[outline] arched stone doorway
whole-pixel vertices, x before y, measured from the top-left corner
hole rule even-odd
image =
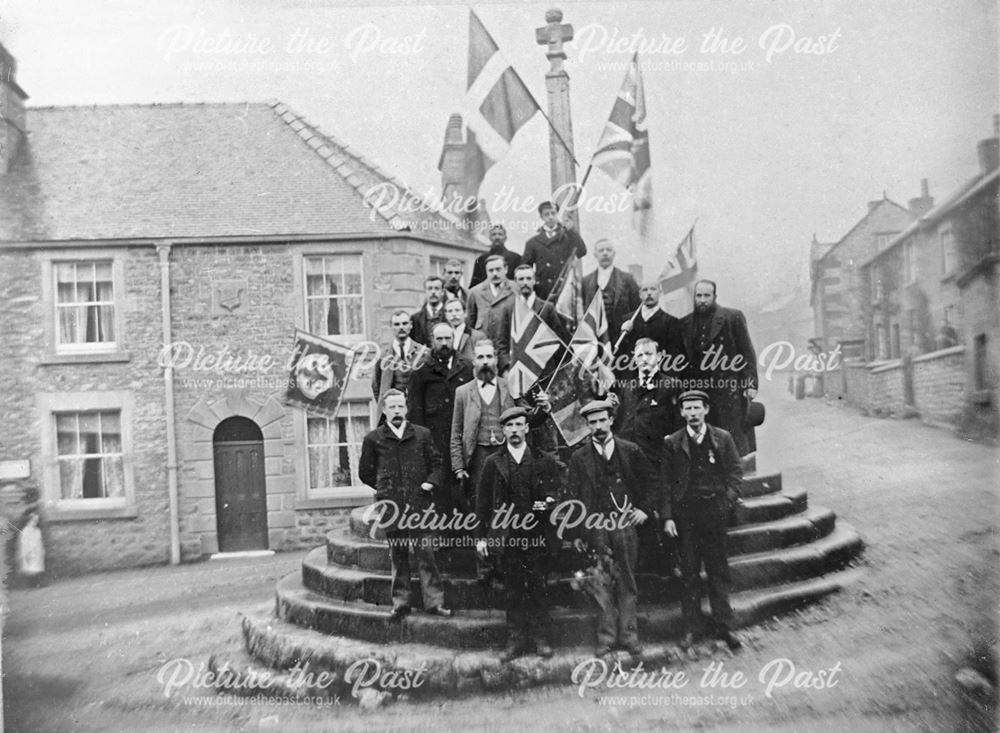
[[[263,434],[256,423],[245,417],[234,416],[220,422],[213,435],[216,517],[219,552],[233,552],[268,549],[268,534]]]

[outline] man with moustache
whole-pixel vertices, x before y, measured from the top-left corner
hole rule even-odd
[[[621,331],[627,334],[622,340],[619,353],[628,354],[633,353],[635,346],[639,339],[648,338],[656,342],[660,352],[672,360],[679,354],[685,353],[680,320],[664,311],[659,304],[661,293],[659,283],[654,279],[645,279],[639,289],[640,302],[640,311],[622,323]]]
[[[565,342],[569,340],[570,335],[552,304],[547,303],[536,294],[536,275],[531,265],[522,264],[515,269],[514,284],[517,294],[528,307],[536,312],[540,319],[560,338]],[[510,314],[510,318],[513,319],[513,309]],[[510,323],[506,328],[510,332]]]
[[[458,298],[464,306],[467,301],[468,295],[467,291],[463,288],[461,283],[464,267],[463,261],[453,258],[447,261],[444,267],[444,299],[445,305],[450,298]]]
[[[486,262],[490,256],[502,256],[506,267],[506,278],[512,280],[514,276],[514,270],[521,262],[522,256],[509,250],[505,247],[507,234],[503,224],[493,224],[489,230],[490,247],[488,252],[477,257],[475,261],[469,286],[470,290],[481,283],[487,280]]]
[[[453,333],[450,324],[439,323],[433,327],[431,356],[411,377],[407,398],[409,419],[416,425],[424,426],[430,430],[436,447],[443,458],[445,480],[441,482],[435,503],[439,510],[448,513],[453,505],[452,485],[454,480],[452,474],[450,456],[450,439],[455,393],[458,387],[472,380],[472,365],[454,354]]]
[[[411,315],[413,326],[411,336],[413,340],[426,346],[431,346],[431,330],[435,324],[445,322],[443,303],[444,297],[444,280],[439,276],[433,275],[426,278],[424,283],[426,299],[421,309]]]
[[[598,266],[595,270],[583,277],[581,285],[584,307],[588,307],[594,297],[599,294],[603,297],[608,326],[609,340],[612,345],[617,344],[622,324],[633,316],[640,304],[640,296],[639,287],[632,275],[612,265],[616,254],[614,243],[607,239],[601,239],[596,243],[594,251]]]
[[[395,389],[405,393],[407,389],[412,373],[420,366],[428,351],[427,347],[414,341],[410,336],[412,325],[411,316],[405,310],[397,310],[392,314],[390,322],[394,338],[391,344],[382,350],[379,359],[375,362],[372,384],[373,396],[380,405],[389,389]]]
[[[682,319],[681,324],[689,368],[687,385],[707,392],[712,408],[708,421],[730,433],[741,456],[751,452],[750,434],[745,427],[748,405],[757,394],[758,378],[755,352],[749,335],[745,317],[741,311],[719,306],[716,300],[716,284],[709,280],[700,280],[695,284],[694,311]],[[719,360],[716,366],[712,363],[715,358]]]
[[[457,480],[465,483],[465,500],[471,508],[475,503],[472,493],[478,485],[481,472],[487,458],[498,451],[504,443],[504,434],[500,424],[500,416],[504,411],[518,405],[510,394],[506,379],[497,375],[497,360],[493,342],[486,339],[477,343],[474,350],[474,380],[457,388],[450,434],[451,467]],[[540,426],[547,420],[550,408],[548,394],[541,392],[535,396],[535,407],[528,411],[529,425]]]
[[[392,620],[399,621],[411,612],[410,551],[417,562],[425,611],[432,615],[451,617],[454,612],[444,606],[444,596],[429,533],[421,530],[398,528],[405,517],[420,514],[430,505],[432,492],[445,481],[442,461],[428,429],[406,421],[406,396],[393,388],[386,393],[382,403],[385,422],[364,437],[359,462],[359,476],[362,482],[375,489],[375,500],[392,502],[399,514],[386,530],[389,546],[392,574]]]
[[[607,587],[599,589],[598,600],[601,610],[598,626],[596,656],[605,656],[617,647],[634,656],[642,654],[637,631],[637,588],[634,574],[638,559],[639,540],[637,530],[651,515],[655,501],[657,474],[636,443],[616,437],[612,432],[612,403],[598,399],[583,406],[580,412],[590,431],[591,440],[584,442],[570,457],[568,486],[585,506],[589,516],[599,515],[608,522],[613,522],[615,528],[607,529],[604,525],[586,532],[586,540],[599,555],[609,555],[611,559],[610,575]],[[578,537],[573,543],[581,550],[583,538]]]
[[[549,454],[533,450],[527,445],[528,413],[523,407],[513,407],[504,411],[499,419],[504,432],[506,447],[486,459],[476,492],[477,530],[476,552],[482,560],[499,555],[504,579],[504,597],[509,639],[501,658],[505,663],[532,650],[543,658],[552,657],[552,627],[547,590],[548,548],[553,538],[549,514],[562,490],[560,463]],[[509,506],[517,522],[501,522],[497,528],[492,526],[494,516]]]
[[[514,294],[513,284],[506,276],[507,267],[504,258],[499,255],[490,255],[486,261],[487,280],[471,288],[467,308],[467,322],[471,328],[481,331],[494,343],[501,374],[505,371],[509,363],[510,325],[511,314],[514,307]]]
[[[463,302],[457,298],[452,297],[445,302],[445,317],[448,324],[453,328],[453,342],[452,347],[456,355],[471,365],[474,359],[474,345],[486,337],[484,333],[469,326],[467,322],[467,313]]]
[[[673,433],[664,440],[664,457],[661,474],[663,490],[661,509],[665,533],[679,539],[683,582],[682,610],[686,628],[683,644],[689,649],[702,628],[700,571],[703,563],[706,571],[714,634],[734,651],[743,645],[732,631],[735,620],[729,600],[730,580],[727,546],[727,529],[731,514],[741,500],[742,466],[733,438],[724,430],[705,423],[709,409],[709,396],[702,390],[689,390],[679,396],[681,414],[686,423],[685,427]]]
[[[558,210],[552,202],[547,201],[539,204],[538,211],[543,223],[537,234],[527,241],[522,259],[522,264],[533,265],[537,279],[536,292],[543,301],[547,300],[566,262],[572,257],[580,258],[587,254],[587,247],[578,233],[566,227],[558,221]]]

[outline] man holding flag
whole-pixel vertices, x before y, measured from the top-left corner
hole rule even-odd
[[[537,295],[544,300],[548,300],[564,267],[571,257],[581,258],[587,254],[587,246],[578,233],[565,227],[559,220],[557,207],[551,201],[546,201],[538,206],[538,212],[542,220],[542,224],[537,233],[526,242],[521,264],[534,265],[537,280],[536,289]]]

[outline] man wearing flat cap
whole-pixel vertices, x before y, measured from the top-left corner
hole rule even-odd
[[[489,457],[485,462],[476,492],[478,520],[476,550],[480,559],[499,554],[504,580],[504,597],[509,639],[501,658],[507,662],[532,650],[544,658],[552,655],[552,627],[547,590],[548,556],[549,543],[554,540],[549,514],[562,490],[562,475],[560,463],[549,454],[531,449],[527,444],[528,409],[517,406],[505,409],[499,418],[507,444],[503,449]],[[502,511],[505,519],[493,527],[494,520]]]
[[[596,656],[604,656],[617,647],[634,656],[641,654],[637,631],[637,589],[634,573],[638,560],[638,537],[636,527],[645,523],[652,514],[656,489],[656,473],[638,445],[612,435],[612,403],[596,399],[579,410],[590,431],[591,440],[584,442],[572,455],[569,462],[569,486],[586,508],[588,516],[601,515],[601,522],[573,542],[579,549],[584,538],[598,555],[611,557],[609,588],[601,589],[598,599],[601,610],[598,626]]]
[[[686,629],[683,645],[689,648],[701,631],[700,572],[703,563],[706,571],[714,634],[734,650],[740,648],[742,642],[733,634],[734,616],[729,600],[730,578],[727,550],[727,529],[732,511],[739,502],[742,479],[741,461],[733,437],[723,429],[707,424],[706,417],[710,410],[709,397],[704,391],[690,390],[681,394],[677,400],[686,426],[665,438],[661,479],[663,488],[661,516],[664,520],[664,530],[668,535],[679,538],[683,584],[682,608]]]

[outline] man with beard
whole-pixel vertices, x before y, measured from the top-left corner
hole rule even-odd
[[[436,275],[425,278],[425,302],[421,309],[414,313],[411,317],[413,328],[411,336],[413,340],[426,346],[431,346],[431,330],[435,324],[445,322],[443,303],[444,297],[444,283],[442,278]]]
[[[505,371],[509,361],[510,325],[510,316],[514,307],[514,296],[513,284],[507,277],[505,260],[499,255],[490,255],[486,262],[487,280],[471,288],[467,309],[467,322],[469,326],[484,333],[495,345],[498,362],[501,372]]]
[[[433,327],[431,356],[411,377],[408,394],[408,416],[415,425],[422,425],[430,430],[436,447],[442,455],[447,478],[440,487],[435,503],[440,511],[449,512],[455,502],[452,488],[453,480],[450,457],[450,438],[455,390],[472,379],[472,365],[454,354],[452,327],[440,322]]]
[[[482,468],[487,458],[498,451],[505,441],[499,420],[501,413],[517,404],[510,394],[506,380],[497,374],[497,360],[493,342],[486,338],[475,345],[473,370],[474,380],[457,388],[455,395],[455,404],[450,433],[451,466],[456,478],[466,484],[465,496],[470,507],[475,505],[471,495],[478,483]],[[550,408],[548,395],[542,391],[535,396],[535,407],[528,411],[529,424],[536,427],[547,420]]]
[[[708,280],[700,280],[695,284],[694,311],[681,320],[681,324],[689,368],[686,384],[689,388],[700,389],[707,393],[712,407],[708,421],[730,433],[741,456],[750,452],[750,436],[745,428],[747,408],[757,393],[758,381],[755,351],[750,339],[744,314],[740,311],[719,306],[716,301],[716,284]]]
[[[587,542],[601,556],[610,556],[610,574],[598,597],[601,612],[598,627],[596,657],[604,656],[617,646],[637,657],[641,652],[637,632],[637,589],[634,573],[638,560],[638,541],[637,526],[643,525],[652,513],[657,477],[652,467],[636,444],[616,437],[612,434],[612,406],[610,402],[597,400],[583,406],[580,412],[591,434],[591,440],[583,443],[570,457],[568,486],[587,509],[587,516],[601,515],[603,521],[585,533]],[[584,538],[578,537],[573,543],[580,549]]]
[[[467,301],[468,294],[461,284],[463,273],[464,265],[462,261],[454,258],[447,261],[444,267],[444,299],[445,303],[452,298],[458,298],[464,306]]]
[[[679,395],[681,414],[687,425],[665,438],[661,480],[663,491],[661,510],[665,531],[670,537],[679,537],[683,585],[682,608],[686,629],[683,645],[689,649],[702,628],[700,571],[704,563],[715,635],[735,651],[743,645],[733,633],[734,617],[729,601],[730,579],[727,545],[727,528],[731,514],[740,501],[742,466],[734,441],[725,430],[706,424],[706,417],[709,412],[709,397],[704,391],[692,390]]]
[[[410,551],[417,562],[425,611],[430,614],[449,618],[454,613],[444,606],[444,596],[431,542],[427,532],[416,529],[399,529],[402,519],[421,514],[429,505],[432,492],[444,482],[443,465],[428,429],[408,423],[405,394],[397,390],[389,390],[383,401],[383,411],[386,421],[363,438],[359,467],[359,476],[362,482],[375,489],[375,500],[392,503],[396,517],[386,532],[388,538],[392,573],[392,620],[399,621],[411,612]]]
[[[566,262],[572,257],[584,257],[588,251],[579,233],[567,228],[558,221],[558,210],[552,202],[545,201],[537,208],[543,223],[537,234],[526,242],[521,264],[534,265],[537,281],[536,292],[543,301],[547,300]]]
[[[509,250],[505,247],[507,236],[504,226],[500,224],[493,224],[489,230],[490,248],[488,252],[477,257],[475,261],[469,286],[470,290],[481,283],[487,280],[486,262],[492,256],[502,256],[506,269],[506,278],[512,280],[514,276],[514,269],[520,264],[522,259],[520,255]]]
[[[626,333],[619,348],[619,353],[632,354],[639,339],[648,338],[656,342],[660,352],[672,360],[679,354],[684,354],[684,348],[680,320],[664,311],[659,304],[661,293],[659,283],[654,279],[643,280],[639,293],[641,303],[639,312],[621,324],[621,332]]]
[[[534,651],[543,658],[552,657],[552,627],[547,590],[549,543],[554,540],[548,514],[563,490],[559,462],[549,454],[533,450],[527,445],[528,413],[523,407],[514,407],[504,411],[499,418],[505,436],[506,448],[495,453],[486,460],[476,491],[477,531],[476,552],[483,561],[499,555],[504,579],[504,597],[509,640],[500,660],[506,662],[529,652],[533,641]],[[492,526],[494,517],[508,506],[516,522],[499,522],[497,527]]]
[[[599,294],[603,298],[608,327],[609,340],[612,345],[617,343],[621,327],[636,311],[640,304],[639,288],[632,275],[614,266],[615,246],[609,239],[601,239],[595,246],[595,256],[598,266],[595,270],[583,277],[581,285],[584,307],[588,307],[594,297]]]
[[[375,363],[372,384],[373,395],[380,405],[386,393],[392,388],[405,393],[412,373],[420,366],[428,351],[427,347],[414,341],[410,336],[412,325],[411,317],[406,311],[398,310],[392,314],[390,322],[394,338],[391,344],[382,351],[380,357]]]
[[[467,322],[467,313],[462,301],[454,297],[447,300],[445,304],[445,314],[446,320],[453,330],[453,342],[452,347],[456,355],[471,365],[474,359],[474,345],[486,337],[484,333],[469,326]]]

